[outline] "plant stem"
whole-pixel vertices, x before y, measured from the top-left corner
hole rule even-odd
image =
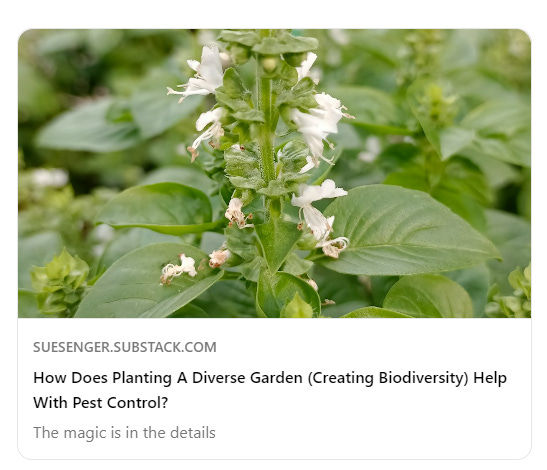
[[[273,133],[271,132],[272,120],[271,79],[260,77],[258,89],[259,97],[259,109],[264,112],[265,122],[261,127],[260,138],[260,143],[259,141],[263,176],[267,185],[271,180],[275,179],[274,157],[273,138]]]
[[[272,79],[263,76],[261,60],[257,57],[256,79],[257,87],[257,95],[258,109],[262,111],[264,115],[265,121],[260,127],[259,140],[259,150],[261,161],[261,165],[262,177],[267,185],[276,178],[274,160],[274,133],[272,130],[273,124]],[[267,217],[274,214],[279,215],[280,211],[279,205],[279,201],[275,201],[270,198],[266,198],[265,206]],[[271,35],[271,30],[259,30],[261,37],[267,37]]]
[[[263,177],[267,185],[275,177],[274,160],[273,137],[271,129],[272,125],[272,79],[263,77],[262,65],[260,60],[257,59],[256,77],[258,109],[264,113],[265,122],[260,127],[259,144]],[[260,30],[261,37],[269,36],[271,30]]]

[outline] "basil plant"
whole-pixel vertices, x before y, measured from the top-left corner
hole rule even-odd
[[[489,286],[486,264],[499,265],[503,255],[471,208],[483,196],[469,197],[482,181],[476,154],[505,151],[494,135],[480,136],[481,114],[475,111],[460,119],[457,92],[423,68],[434,64],[435,50],[426,59],[406,56],[409,67],[401,67],[393,99],[371,89],[338,86],[332,79],[323,81],[318,55],[333,48],[320,31],[317,39],[286,30],[222,30],[213,44],[202,46],[201,57],[186,58],[193,75],[185,83],[165,82],[168,98],[157,112],[154,125],[179,113],[187,113],[186,130],[180,137],[191,177],[182,182],[168,179],[136,185],[111,197],[99,212],[95,222],[121,231],[133,228],[150,231],[159,237],[128,252],[84,282],[85,262],[64,252],[78,270],[75,276],[55,258],[55,268],[34,268],[40,304],[61,309],[68,304],[67,317],[242,317],[295,318],[336,317],[353,318],[474,317],[485,308]],[[355,137],[365,131],[369,137],[358,158],[370,165],[380,154],[384,165],[400,165],[384,180],[345,185],[357,177],[352,171],[335,171],[355,146]],[[423,55],[435,37],[407,38],[410,50]],[[55,122],[39,137],[45,146],[61,124]],[[455,181],[468,186],[455,198],[449,195]],[[46,278],[49,270],[57,276],[54,283]],[[506,311],[492,305],[497,317]],[[483,303],[473,295],[481,288]],[[208,106],[199,113],[196,102]],[[507,166],[521,164],[505,158]],[[61,279],[74,284],[67,288]]]

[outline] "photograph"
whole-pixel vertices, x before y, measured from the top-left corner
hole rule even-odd
[[[531,41],[524,30],[511,29],[29,29],[19,37],[18,50],[18,317],[28,318],[531,318]]]

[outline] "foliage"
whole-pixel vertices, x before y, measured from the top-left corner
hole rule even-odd
[[[56,315],[62,317],[72,317],[76,311],[79,304],[86,290],[86,284],[85,282],[89,272],[89,268],[87,264],[77,256],[73,257],[63,248],[63,252],[44,267],[34,267],[31,271],[32,286],[37,295],[38,308],[43,314],[50,315]]]
[[[489,302],[486,307],[486,314],[491,317],[503,317],[526,318],[531,316],[531,265],[529,265],[522,271],[519,267],[510,273],[508,281],[514,290],[513,295],[505,296],[500,295],[499,288],[497,285],[492,286],[489,295]]]
[[[369,318],[522,317],[531,315],[530,260],[531,179],[530,42],[519,30],[165,30],[30,30],[22,36],[19,46],[19,299],[20,317],[326,317]]]

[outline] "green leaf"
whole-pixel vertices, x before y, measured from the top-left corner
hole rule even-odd
[[[281,272],[271,272],[263,270],[258,281],[256,303],[257,301],[257,310],[268,317],[279,317],[285,307],[295,296],[298,293],[302,300],[312,306],[314,316],[319,316],[321,309],[319,296],[315,290],[306,282],[290,274]]]
[[[390,173],[385,180],[384,184],[396,185],[427,192],[432,195],[435,199],[442,200],[436,193],[450,193],[456,198],[463,196],[468,196],[485,206],[491,202],[492,196],[488,181],[478,166],[466,159],[454,157],[444,164],[440,174],[430,173],[421,164],[409,163],[405,165],[403,170]]]
[[[248,149],[242,150],[238,148],[230,147],[224,151],[224,158],[226,162],[225,171],[231,183],[238,188],[252,189],[257,190],[265,186],[260,169],[258,157],[254,152]]]
[[[97,218],[98,222],[108,224],[116,228],[131,227],[143,227],[161,233],[172,235],[179,235],[187,233],[197,233],[213,229],[224,221],[211,222],[211,204],[207,196],[197,189],[175,183],[159,183],[150,185],[133,187],[122,192],[109,201]]]
[[[182,184],[188,186],[198,189],[207,194],[210,194],[214,186],[214,181],[210,178],[201,170],[193,166],[163,166],[146,174],[143,179],[138,183],[141,185],[146,185],[169,182]]]
[[[456,154],[470,143],[475,136],[474,130],[468,130],[460,127],[450,126],[451,127],[444,128],[439,131],[439,153],[442,160],[445,160]]]
[[[306,158],[309,154],[309,149],[306,144],[296,141],[289,141],[278,154],[278,160],[282,166],[283,173],[299,173],[306,163]]]
[[[415,159],[420,153],[420,149],[416,145],[408,143],[396,143],[386,146],[377,157],[375,163],[383,169],[388,174],[399,170],[409,166],[415,166]]]
[[[57,315],[45,315],[41,313],[38,307],[37,301],[37,297],[35,293],[24,289],[18,289],[18,318],[55,318]]]
[[[487,179],[483,173],[477,165],[466,159],[456,157],[451,159],[446,165],[439,186],[446,190],[449,190],[455,193],[467,195],[484,205],[488,205],[492,200],[492,193]]]
[[[391,310],[372,306],[370,307],[365,307],[351,312],[341,317],[342,318],[412,318],[412,316]]]
[[[356,308],[372,305],[372,300],[368,291],[374,290],[365,285],[368,280],[360,279],[356,276],[341,274],[325,268],[318,264],[314,264],[313,268],[309,275],[318,285],[318,291],[322,299],[328,299],[336,302],[336,305],[327,305],[322,311],[324,315],[330,315],[331,310],[337,306],[351,302],[355,302],[355,306],[340,313],[340,316]]]
[[[492,196],[488,182],[477,166],[468,160],[458,157],[452,157],[445,165],[444,169],[440,175],[429,174],[425,168],[417,164],[407,164],[405,169],[398,172],[390,173],[385,180],[384,184],[396,185],[427,192],[435,199],[441,202],[479,231],[483,233],[486,225],[483,205],[489,204]]]
[[[464,149],[459,154],[474,160],[486,157],[494,158],[504,162],[521,166],[531,167],[531,157],[530,152],[522,152],[510,143],[500,139],[494,138],[487,138],[475,137],[471,143]]]
[[[169,242],[174,243],[180,242],[180,238],[170,235],[159,233],[138,227],[122,229],[115,232],[114,238],[107,244],[98,262],[98,270],[105,269],[112,265],[117,260],[131,251],[149,244]]]
[[[289,89],[283,88],[276,101],[277,106],[283,105],[294,109],[295,107],[308,109],[317,107],[317,102],[314,97],[315,84],[310,77],[304,77],[293,87]]]
[[[234,42],[249,47],[253,46],[260,41],[260,37],[255,31],[235,30],[222,30],[219,36],[219,39],[225,42]]]
[[[517,291],[520,290],[527,299],[531,299],[531,263],[523,270],[518,268],[511,272],[508,278],[510,285]],[[517,295],[516,291],[515,295]]]
[[[529,167],[531,163],[531,111],[529,107],[516,100],[506,100],[502,101],[493,101],[482,104],[465,116],[461,123],[462,126],[476,131],[478,135],[467,150],[470,154],[477,153],[487,155],[512,164]]]
[[[188,304],[183,307],[172,314],[168,315],[168,318],[207,318],[209,317],[204,310],[192,304]]]
[[[260,272],[265,268],[267,263],[264,258],[260,256],[256,256],[249,261],[236,267],[241,271],[241,273],[247,281],[257,282],[260,276]]]
[[[54,256],[62,251],[63,247],[63,242],[62,238],[58,232],[48,231],[20,239],[18,249],[18,286],[22,288],[30,289],[32,285],[30,273],[32,266],[45,266]]]
[[[242,97],[233,98],[228,95],[222,85],[215,90],[215,97],[218,103],[219,104],[230,109],[233,112],[242,111],[246,111],[251,109],[248,103],[242,99]]]
[[[406,128],[403,114],[391,96],[383,92],[373,88],[350,86],[346,86],[333,89],[331,95],[340,100],[342,104],[349,108],[347,112],[355,117],[355,120],[346,121],[355,126],[365,128],[371,132],[379,134],[408,135],[413,133]]]
[[[327,207],[324,213],[325,217],[335,215],[332,238],[343,236],[349,238],[349,247],[340,253],[339,259],[323,258],[318,261],[330,269],[347,274],[400,275],[447,271],[471,266],[499,255],[493,244],[447,208],[424,193],[395,186],[381,185],[371,185],[350,190],[348,195],[337,199]]]
[[[245,282],[238,280],[223,280],[222,282],[218,282],[192,302],[208,313],[210,317],[249,318],[257,318],[255,302],[255,295],[251,293],[246,289]]]
[[[461,125],[469,129],[473,129],[480,133],[484,137],[504,135],[506,137],[511,137],[524,130],[530,129],[531,125],[531,108],[515,100],[505,100],[503,101],[490,101],[479,106],[468,113],[461,122]]]
[[[512,182],[520,179],[520,175],[517,169],[513,166],[496,158],[474,152],[473,154],[468,151],[469,147],[465,151],[465,156],[465,157],[479,167],[481,171],[485,176],[489,184],[492,189],[498,189],[506,186]],[[464,155],[462,151],[460,154]]]
[[[64,247],[60,255],[56,256],[44,267],[38,267],[34,266],[31,272],[31,277],[33,289],[37,292],[54,292],[62,289],[68,293],[68,289],[78,289],[85,281],[89,272],[89,267],[86,262],[82,260],[77,256],[72,256]]]
[[[489,288],[490,288],[490,275],[488,269],[485,264],[481,264],[474,267],[445,273],[443,275],[456,282],[466,290],[472,300],[474,315],[476,317],[485,317],[484,312],[487,301]]]
[[[239,121],[251,123],[254,122],[264,122],[264,114],[262,111],[255,109],[249,109],[244,111],[238,111],[231,114],[233,118]]]
[[[383,184],[390,185],[401,186],[405,188],[417,190],[427,193],[431,193],[431,188],[429,179],[425,169],[416,165],[414,166],[409,166],[401,171],[389,173],[383,183]]]
[[[317,39],[309,37],[296,37],[286,32],[284,32],[277,37],[264,37],[261,42],[252,47],[252,51],[265,55],[273,55],[289,53],[296,53],[312,51],[318,48],[318,43]]]
[[[387,294],[393,285],[399,280],[399,276],[376,276],[367,278],[370,280],[371,302],[372,305],[383,305],[384,300]]]
[[[502,97],[509,99],[514,99],[515,92],[492,76],[489,76],[489,71],[485,70],[480,70],[476,67],[472,68],[467,68],[453,71],[450,75],[450,80],[457,85],[458,95],[469,99],[474,103],[482,103],[488,100],[498,100]]]
[[[246,261],[250,261],[254,259],[259,255],[258,250],[255,244],[256,240],[252,231],[250,228],[240,229],[235,226],[230,227],[226,227],[224,231],[225,233],[227,247],[231,253],[237,255]]]
[[[404,313],[414,317],[441,318],[466,318],[473,317],[473,306],[470,298],[466,291],[460,285],[441,275],[435,274],[423,274],[412,276],[404,277],[397,282],[388,293],[383,304],[384,308]]]
[[[285,306],[281,312],[280,317],[283,318],[313,318],[313,311],[312,307],[301,298],[298,292],[296,292],[293,299]]]
[[[290,141],[278,152],[277,157],[278,161],[277,166],[278,178],[269,182],[268,187],[261,189],[258,193],[271,197],[277,197],[294,192],[298,191],[298,184],[306,181],[309,177],[309,173],[299,173],[306,163],[306,156],[309,155],[309,149],[304,143],[295,141]]]
[[[448,189],[440,185],[431,192],[431,196],[452,210],[456,214],[466,221],[479,232],[484,233],[486,226],[486,219],[483,206],[467,194],[459,193],[456,191]]]
[[[530,222],[521,217],[505,212],[494,210],[486,210],[487,222],[487,233],[490,238],[498,248],[501,254],[502,261],[494,260],[488,261],[487,265],[490,270],[491,276],[491,282],[499,285],[501,295],[512,295],[513,290],[508,281],[508,277],[513,270],[517,267],[523,267],[527,266],[531,259],[531,227]]]
[[[297,276],[302,275],[309,271],[314,264],[313,262],[299,257],[296,253],[292,252],[286,258],[282,267],[282,271]]]
[[[163,71],[156,71],[146,78],[137,86],[130,99],[130,106],[133,117],[143,137],[148,138],[158,135],[171,127],[184,118],[193,115],[198,106],[202,103],[203,98],[187,100],[183,104],[179,104],[178,100],[166,94],[166,86],[183,81],[178,77]]]
[[[94,152],[107,152],[123,150],[137,145],[141,140],[138,129],[134,122],[128,121],[112,122],[108,120],[107,115],[111,107],[117,104],[112,98],[106,98],[82,105],[74,109],[61,114],[43,128],[39,133],[37,142],[40,147],[68,150],[80,150]]]
[[[121,258],[108,269],[84,298],[75,316],[81,318],[86,317],[109,318],[155,318],[166,317],[177,311],[205,291],[222,277],[224,271],[211,269],[206,262],[202,264],[203,260],[207,260],[206,254],[190,245],[170,243],[161,243],[146,246],[133,251]],[[173,278],[170,285],[161,285],[160,278],[163,268],[167,263],[180,264],[178,255],[182,251],[186,256],[194,258],[196,267],[201,266],[194,278],[186,273]]]
[[[242,65],[248,62],[252,55],[250,47],[245,46],[235,42],[233,42],[226,45],[230,55],[230,58],[234,65]]]
[[[235,99],[241,99],[245,100],[250,98],[250,93],[245,87],[241,78],[236,69],[230,67],[224,72],[223,81],[223,87],[225,92],[230,98]]]
[[[264,256],[268,264],[269,269],[273,272],[277,271],[283,263],[288,255],[293,249],[300,237],[302,233],[297,227],[297,224],[273,217],[271,217],[269,221],[263,224],[255,225],[255,230],[263,249]]]

